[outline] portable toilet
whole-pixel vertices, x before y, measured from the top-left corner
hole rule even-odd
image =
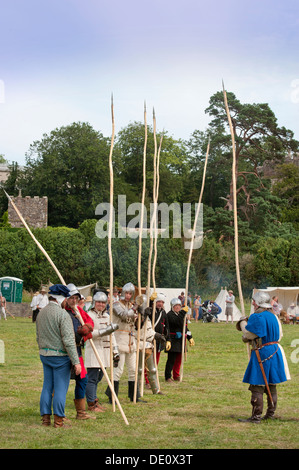
[[[20,303],[22,302],[23,284],[23,280],[22,280],[18,278],[12,277],[6,276],[8,277],[4,277],[0,278],[0,291],[4,297],[5,297],[7,302]]]

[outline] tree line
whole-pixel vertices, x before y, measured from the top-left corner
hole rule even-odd
[[[299,145],[291,130],[278,126],[276,117],[267,104],[242,104],[232,92],[227,94],[236,139],[238,211],[239,225],[240,258],[244,287],[250,291],[254,285],[298,285],[298,260],[299,194],[298,185],[299,169],[295,164],[285,164],[285,155],[297,153]],[[80,285],[98,281],[108,284],[107,240],[100,240],[93,231],[96,222],[95,209],[100,202],[110,202],[108,160],[110,148],[110,138],[95,130],[87,123],[77,122],[54,130],[31,145],[26,155],[26,165],[22,171],[16,163],[11,164],[10,176],[3,186],[10,195],[17,195],[20,188],[23,196],[48,196],[48,228],[38,232],[61,267],[65,278],[69,276]],[[211,97],[206,113],[212,118],[206,131],[195,130],[188,140],[176,139],[165,132],[157,132],[157,142],[163,137],[160,158],[159,202],[197,204],[202,181],[203,167],[208,139],[211,143],[203,201],[203,218],[204,240],[202,248],[194,251],[190,287],[196,290],[222,285],[235,286],[233,243],[232,182],[232,158],[231,139],[221,91]],[[144,141],[144,123],[134,122],[129,124],[117,134],[113,153],[115,209],[119,193],[126,195],[127,205],[141,201],[143,178],[142,172]],[[5,195],[0,194],[1,227],[1,275],[7,275],[9,270],[14,276],[24,278],[26,288],[36,288],[50,273],[22,230],[5,229],[9,225],[5,213],[8,204]],[[158,248],[157,278],[162,287],[184,286],[187,258],[182,239],[159,239]],[[130,269],[137,259],[138,241],[130,239],[114,239],[115,276],[120,285],[130,277]],[[148,208],[153,199],[153,157],[156,144],[152,127],[148,125],[146,189],[145,203]],[[263,175],[263,165],[270,162],[276,169],[275,182]],[[144,239],[144,254],[143,267],[147,269],[146,255],[149,241]],[[3,253],[8,241],[15,248]],[[24,240],[28,241],[29,252],[25,247]]]

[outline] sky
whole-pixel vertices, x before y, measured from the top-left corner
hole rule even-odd
[[[295,0],[250,0],[209,0],[150,0],[0,0],[0,152],[10,162],[14,161],[24,166],[30,145],[55,129],[78,121],[87,122],[106,137],[111,136],[111,94],[113,94],[116,133],[131,122],[144,120],[143,111],[146,102],[148,124],[152,124],[152,110],[155,109],[158,132],[164,130],[176,139],[188,139],[196,128],[205,132],[210,120],[205,111],[213,94],[222,89],[222,79],[227,91],[232,91],[242,103],[268,103],[278,120],[278,125],[291,129],[299,141],[299,2]]]

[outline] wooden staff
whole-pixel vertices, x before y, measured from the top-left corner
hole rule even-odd
[[[138,265],[138,295],[141,296],[141,266],[142,244],[144,212],[145,193],[146,187],[146,159],[147,137],[147,127],[146,110],[146,106],[144,103],[144,114],[145,136],[143,158],[143,185],[141,207],[141,212],[139,228],[139,242]],[[139,360],[140,335],[141,323],[141,315],[142,314],[138,313],[137,339],[136,364],[134,389],[133,402],[136,403],[137,399],[138,376]],[[144,363],[142,359],[142,372],[144,367]]]
[[[238,229],[237,206],[236,174],[236,157],[235,138],[235,134],[230,113],[228,104],[226,91],[223,82],[223,89],[224,101],[225,107],[230,129],[232,144],[233,161],[232,166],[232,172],[233,194],[233,203],[234,225],[234,232],[235,264],[238,290],[241,307],[242,316],[245,316],[245,310],[242,290],[240,274],[239,261]],[[250,355],[249,344],[247,344],[247,352],[250,359]]]
[[[157,145],[155,137],[154,139],[154,164],[153,187],[153,193],[154,209],[150,219],[150,244],[148,260],[147,284],[146,295],[147,293],[147,307],[149,306],[150,298],[151,271],[152,263],[153,241],[153,229],[155,213],[156,188],[156,171],[157,165],[156,161],[157,157]],[[143,364],[143,371],[144,369],[145,348],[146,340],[146,327],[144,331],[143,348],[142,356]],[[154,137],[156,130],[156,124],[155,111],[153,108],[153,125]],[[143,394],[143,387],[144,381],[143,372],[142,374],[141,389]],[[154,300],[153,311],[154,316],[155,302]]]
[[[159,189],[159,173],[160,155],[163,137],[163,134],[162,134],[159,145],[159,147],[156,159],[156,175],[154,207],[154,226],[155,234],[154,251],[154,255],[152,271],[153,289],[154,293],[156,293],[156,281],[155,277],[157,256],[157,242],[158,238],[157,227],[157,209]],[[156,341],[154,338],[154,352],[153,350],[156,374],[158,386],[160,389],[159,376],[156,357]],[[156,300],[155,298],[153,303],[152,320],[152,325],[153,331],[155,328],[156,301]],[[154,131],[155,141],[156,139],[156,127]]]
[[[11,203],[21,221],[24,225],[28,232],[47,259],[48,260],[58,276],[62,284],[67,285],[63,278],[61,274],[46,251],[38,241],[33,234],[27,224],[20,212],[8,194],[4,191]],[[100,357],[92,340],[93,339],[89,339],[90,343],[101,368],[107,381],[112,394],[117,403],[119,409],[126,424],[129,424],[120,404],[118,398],[115,393],[114,389],[109,379],[108,375]],[[82,325],[84,324],[83,320],[77,308],[76,307],[76,312],[78,316],[79,320]]]
[[[109,303],[110,307],[109,311],[110,317],[110,323],[113,324],[113,261],[111,243],[112,236],[113,216],[113,207],[114,185],[113,171],[112,156],[113,151],[115,130],[114,115],[113,94],[111,97],[111,107],[112,129],[111,143],[110,147],[109,160],[110,182],[110,204],[109,215],[108,238],[108,249],[110,269],[110,294]],[[113,355],[112,333],[110,336],[110,371],[111,383],[114,389]],[[115,404],[114,395],[112,395],[112,407],[114,413],[115,411]]]
[[[185,306],[187,306],[188,293],[189,285],[189,276],[194,244],[195,234],[197,223],[198,218],[200,211],[202,197],[204,189],[207,165],[210,147],[210,137],[208,143],[205,160],[201,189],[193,227],[192,238],[191,238],[189,255],[188,260],[186,276],[185,299]],[[185,346],[186,338],[185,340],[186,326],[186,319],[187,311],[184,317],[183,333],[182,338],[182,359],[180,373],[180,382],[182,381],[184,368],[184,354]]]

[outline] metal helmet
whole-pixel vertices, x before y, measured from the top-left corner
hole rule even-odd
[[[108,297],[107,299],[107,295],[103,292],[100,291],[96,292],[93,296],[93,305],[96,301],[100,302],[103,302],[107,303]]]
[[[76,286],[72,283],[68,284],[67,286],[70,292],[70,296],[77,295],[78,295],[81,300],[81,295],[79,291]]]
[[[121,298],[124,298],[125,297],[125,293],[127,292],[131,292],[133,295],[135,292],[135,285],[134,287],[133,283],[129,282],[130,283],[127,283],[123,286],[121,294]]]
[[[181,306],[182,304],[180,299],[178,298],[173,298],[170,303],[171,304],[171,308],[175,306],[175,305],[179,305]]]
[[[270,297],[268,293],[261,291],[257,291],[252,297],[252,298],[258,306],[267,309],[272,308],[272,306],[270,303]]]
[[[162,293],[158,293],[156,300],[156,302],[161,301],[163,301],[165,304],[166,298],[166,296]]]

